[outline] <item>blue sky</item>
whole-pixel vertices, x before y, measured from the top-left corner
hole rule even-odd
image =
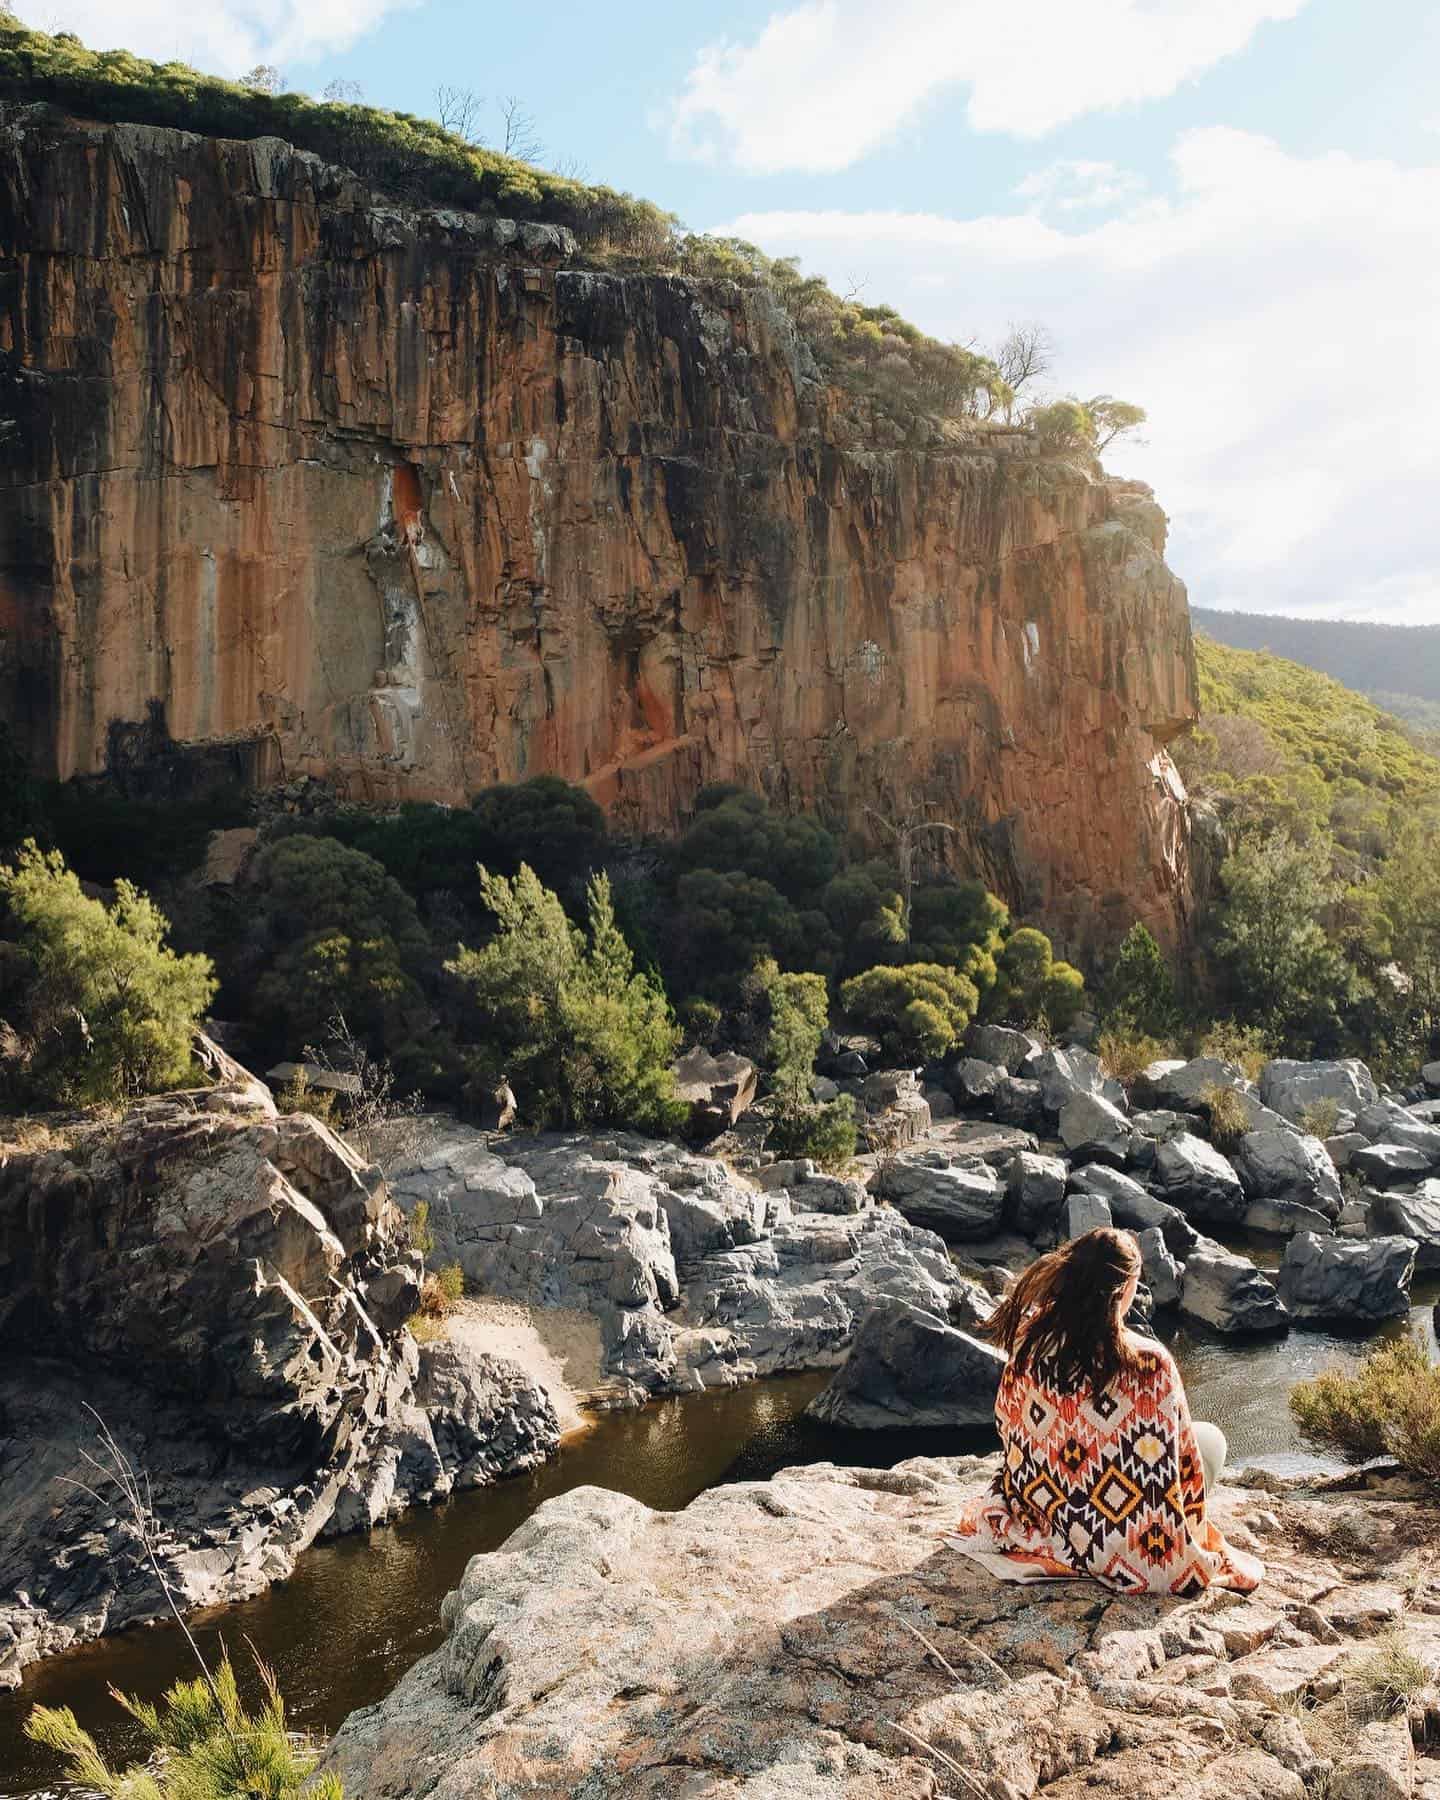
[[[230,73],[272,60],[296,89],[350,79],[375,103],[431,114],[437,80],[522,98],[553,162],[572,158],[590,177],[652,197],[696,229],[733,229],[900,310],[940,337],[993,343],[1011,319],[1042,319],[1057,343],[1051,391],[1114,392],[1150,408],[1145,441],[1112,451],[1113,468],[1151,481],[1172,519],[1171,559],[1198,603],[1410,622],[1440,619],[1440,558],[1432,525],[1440,473],[1440,9],[1421,0],[849,0],[740,0],[724,9],[639,3],[606,10],[562,0],[537,10],[441,0],[216,0],[188,15],[166,0],[20,0],[33,23]]]

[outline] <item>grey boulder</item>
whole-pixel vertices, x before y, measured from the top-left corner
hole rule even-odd
[[[898,1155],[882,1165],[872,1180],[872,1191],[890,1202],[908,1219],[953,1240],[979,1239],[991,1235],[999,1225],[1006,1192],[995,1172],[983,1164],[959,1165],[951,1163],[944,1152],[924,1151]]]
[[[1044,1125],[1046,1110],[1041,1087],[1038,1081],[1008,1075],[996,1084],[993,1099],[996,1120],[1025,1129],[1037,1129]]]
[[[1382,1100],[1361,1112],[1356,1121],[1356,1130],[1373,1143],[1395,1144],[1418,1150],[1429,1156],[1432,1169],[1440,1166],[1440,1127],[1416,1117],[1409,1109],[1391,1100]]]
[[[1021,1031],[999,1025],[977,1025],[970,1028],[964,1045],[970,1056],[998,1066],[1005,1072],[1018,1074],[1026,1062],[1040,1054],[1042,1047],[1038,1039]]]
[[[732,1126],[755,1100],[759,1073],[754,1063],[732,1051],[717,1056],[699,1045],[671,1065],[676,1098],[690,1107],[688,1130],[693,1137],[712,1137]]]
[[[1066,1202],[1066,1239],[1075,1239],[1093,1230],[1111,1226],[1113,1221],[1110,1209],[1105,1200],[1096,1194],[1079,1191],[1071,1194]]]
[[[1301,1233],[1290,1241],[1278,1277],[1278,1288],[1290,1313],[1297,1319],[1368,1324],[1406,1315],[1410,1306],[1410,1287],[1416,1260],[1416,1244],[1411,1238],[1395,1236],[1358,1240]]]
[[[1275,1285],[1246,1258],[1202,1237],[1185,1263],[1180,1306],[1185,1315],[1227,1335],[1271,1334],[1289,1329],[1289,1316]]]
[[[1196,1230],[1177,1207],[1155,1197],[1131,1176],[1098,1164],[1091,1164],[1072,1172],[1068,1184],[1070,1191],[1087,1191],[1102,1198],[1108,1203],[1115,1225],[1137,1232],[1152,1228],[1159,1229],[1173,1253],[1182,1260],[1199,1240]]]
[[[1369,1185],[1384,1189],[1415,1184],[1431,1173],[1434,1164],[1427,1152],[1399,1144],[1366,1144],[1352,1151],[1350,1161],[1351,1170]]]
[[[1049,1115],[1058,1116],[1068,1100],[1077,1095],[1097,1095],[1122,1108],[1127,1102],[1121,1083],[1106,1074],[1100,1059],[1091,1052],[1078,1048],[1053,1048],[1043,1052],[1026,1066],[1026,1075],[1039,1082],[1044,1108]]]
[[[1158,1192],[1193,1220],[1216,1223],[1238,1223],[1243,1217],[1247,1201],[1240,1179],[1227,1159],[1209,1143],[1187,1132],[1163,1142],[1157,1151],[1153,1180]]]
[[[1276,1058],[1265,1065],[1261,1072],[1259,1087],[1261,1102],[1297,1124],[1306,1108],[1318,1101],[1332,1100],[1345,1110],[1358,1114],[1378,1098],[1378,1090],[1369,1069],[1357,1059],[1330,1061],[1303,1061]]]
[[[1250,1131],[1242,1137],[1232,1156],[1234,1167],[1249,1200],[1285,1201],[1310,1208],[1331,1220],[1337,1215],[1341,1199],[1340,1181],[1333,1162],[1319,1139],[1285,1128]]]
[[[1321,1212],[1315,1208],[1284,1199],[1264,1198],[1249,1201],[1241,1222],[1245,1230],[1259,1234],[1277,1237],[1289,1237],[1300,1231],[1310,1231],[1324,1234],[1334,1230],[1339,1216],[1339,1209],[1333,1214]]]
[[[1059,1114],[1058,1135],[1073,1160],[1084,1163],[1103,1162],[1118,1168],[1125,1166],[1133,1132],[1127,1117],[1113,1102],[1096,1093],[1076,1092],[1067,1099]]]
[[[1387,1192],[1373,1196],[1367,1225],[1381,1232],[1411,1239],[1416,1245],[1416,1273],[1424,1275],[1440,1271],[1440,1180],[1429,1179],[1423,1182],[1411,1193]]]
[[[1032,1152],[1020,1152],[1012,1158],[1007,1172],[1005,1212],[1009,1223],[1025,1236],[1035,1238],[1052,1234],[1064,1203],[1066,1188],[1066,1164],[1059,1158]]]
[[[1150,1291],[1154,1308],[1159,1309],[1177,1305],[1181,1295],[1184,1270],[1171,1251],[1159,1227],[1149,1227],[1139,1231],[1137,1239],[1142,1259],[1143,1279]]]
[[[995,1397],[1005,1360],[1000,1351],[928,1312],[904,1302],[891,1300],[874,1306],[863,1318],[847,1359],[826,1388],[809,1404],[809,1414],[827,1424],[855,1429],[988,1426],[993,1422]]]
[[[946,1074],[946,1084],[955,1101],[963,1107],[992,1106],[997,1086],[1008,1073],[1002,1065],[974,1057],[967,1057],[950,1067]]]

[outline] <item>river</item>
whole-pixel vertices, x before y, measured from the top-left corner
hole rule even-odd
[[[792,1463],[828,1461],[855,1466],[889,1465],[910,1456],[986,1450],[994,1443],[989,1432],[844,1433],[804,1418],[802,1410],[826,1379],[816,1375],[776,1379],[716,1393],[658,1402],[640,1412],[602,1417],[591,1430],[568,1441],[555,1461],[535,1473],[404,1515],[395,1526],[325,1544],[305,1554],[291,1580],[250,1601],[199,1617],[198,1636],[211,1651],[221,1631],[238,1664],[248,1660],[247,1638],[276,1671],[295,1726],[332,1731],[351,1710],[379,1699],[406,1668],[438,1643],[440,1600],[456,1585],[469,1555],[497,1547],[543,1500],[587,1483],[620,1489],[659,1509],[679,1509],[710,1485],[765,1477]],[[1181,1328],[1165,1334],[1182,1366],[1194,1414],[1215,1421],[1229,1436],[1233,1463],[1259,1464],[1283,1473],[1333,1466],[1300,1443],[1285,1401],[1291,1383],[1336,1362],[1357,1360],[1365,1340],[1296,1329],[1287,1338],[1240,1344]],[[0,1697],[0,1794],[28,1794],[55,1780],[54,1759],[21,1736],[21,1720],[36,1702],[70,1705],[113,1758],[136,1749],[137,1733],[106,1692],[110,1685],[151,1698],[179,1675],[193,1673],[179,1631],[160,1626],[126,1632],[32,1666],[20,1690]],[[1440,1284],[1416,1289],[1412,1319],[1434,1345],[1433,1310]],[[1273,1246],[1244,1245],[1260,1262],[1273,1262]]]

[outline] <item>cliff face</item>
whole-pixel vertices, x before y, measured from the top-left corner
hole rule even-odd
[[[0,372],[0,704],[41,767],[64,777],[147,761],[164,745],[227,758],[250,779],[321,773],[357,800],[460,799],[483,784],[551,770],[583,783],[628,827],[670,829],[703,783],[734,778],[863,828],[866,806],[905,817],[927,801],[964,828],[946,852],[1079,945],[1144,916],[1167,938],[1183,923],[1188,879],[1183,793],[1164,747],[1196,711],[1185,590],[1162,563],[1164,518],[1146,490],[1038,456],[1017,433],[911,449],[875,446],[767,293],[565,268],[572,247],[562,230],[380,205],[350,176],[274,140],[240,144],[141,127],[85,127],[23,114],[0,141]]]

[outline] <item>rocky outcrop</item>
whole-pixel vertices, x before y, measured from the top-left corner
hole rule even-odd
[[[231,1065],[223,1086],[141,1103],[113,1131],[93,1130],[71,1151],[0,1151],[0,1476],[6,1527],[0,1543],[0,1687],[36,1657],[166,1611],[165,1598],[118,1490],[88,1461],[103,1427],[147,1482],[161,1569],[181,1607],[238,1599],[284,1577],[317,1536],[370,1526],[410,1504],[535,1465],[556,1448],[560,1428],[548,1397],[515,1367],[438,1342],[419,1350],[406,1326],[419,1298],[420,1263],[382,1178],[313,1117],[278,1115],[265,1090]]]
[[[973,1292],[955,1273],[940,1239],[887,1207],[874,1207],[860,1185],[817,1174],[807,1162],[778,1165],[768,1188],[748,1186],[722,1164],[666,1143],[623,1134],[595,1138],[554,1133],[505,1145],[503,1161],[481,1133],[445,1121],[442,1136],[417,1163],[390,1169],[390,1191],[407,1211],[425,1201],[438,1262],[459,1262],[473,1291],[535,1307],[568,1307],[592,1313],[600,1325],[606,1376],[632,1389],[634,1397],[731,1385],[757,1375],[833,1367],[842,1361],[863,1315],[879,1299],[891,1296],[947,1319]]]
[[[1189,876],[1185,796],[1165,746],[1196,716],[1196,687],[1185,591],[1162,561],[1166,521],[1147,490],[1041,454],[1024,433],[888,434],[822,379],[790,320],[767,291],[578,268],[563,229],[379,202],[352,176],[272,139],[235,143],[147,127],[70,123],[20,108],[0,142],[0,231],[12,272],[0,298],[0,708],[45,774],[115,773],[168,790],[209,769],[259,782],[313,773],[359,801],[464,797],[486,783],[552,771],[583,783],[628,828],[671,829],[705,782],[734,779],[858,827],[932,803],[959,828],[937,847],[1079,946],[1143,919],[1173,941],[1186,911]]]
[[[1227,1539],[1263,1556],[1267,1579],[1251,1597],[1212,1592],[1192,1601],[1120,1598],[1088,1582],[1006,1586],[940,1543],[958,1508],[992,1473],[972,1459],[914,1460],[885,1471],[815,1466],[709,1491],[680,1514],[658,1514],[622,1495],[586,1487],[546,1503],[497,1552],[475,1557],[443,1608],[448,1637],[379,1704],[350,1716],[326,1759],[354,1800],[478,1800],[524,1792],[538,1799],[932,1800],[947,1793],[996,1800],[1306,1800],[1307,1795],[1434,1796],[1436,1762],[1414,1756],[1437,1696],[1423,1689],[1396,1715],[1356,1710],[1365,1668],[1393,1629],[1423,1666],[1440,1660],[1440,1595],[1434,1570],[1440,1535],[1433,1509],[1385,1492],[1325,1500],[1267,1478],[1267,1493],[1223,1485],[1212,1502]]]
[[[825,1424],[857,1429],[993,1427],[996,1392],[1006,1359],[1000,1351],[968,1332],[902,1301],[889,1300],[873,1308],[862,1321],[845,1363],[807,1411]],[[972,1326],[988,1314],[988,1307],[974,1305],[966,1322]]]

